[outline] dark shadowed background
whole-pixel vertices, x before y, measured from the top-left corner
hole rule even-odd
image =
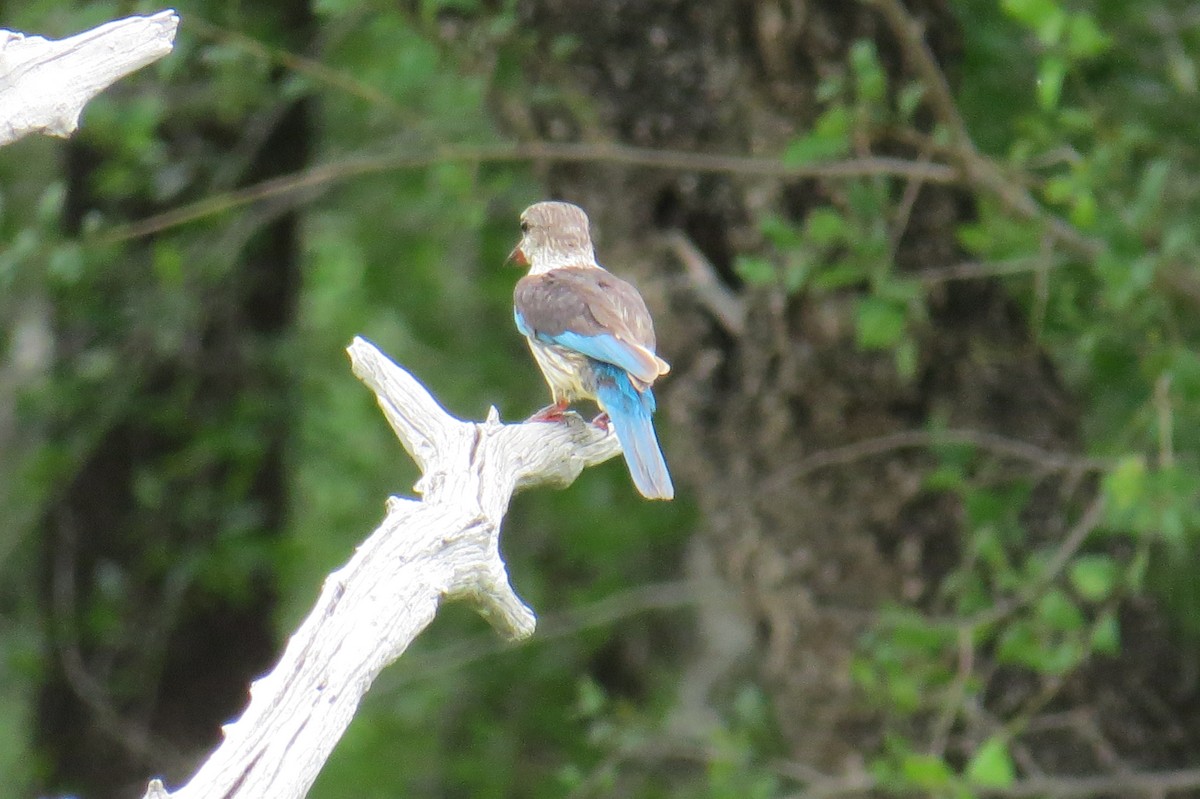
[[[656,319],[660,351],[675,367],[661,385],[658,428],[679,490],[674,504],[642,502],[619,460],[588,472],[568,490],[519,496],[502,539],[518,591],[543,617],[532,641],[507,649],[467,609],[450,605],[410,652],[378,681],[312,793],[312,797],[742,797],[1200,795],[1200,594],[1194,574],[1200,562],[1200,158],[1200,11],[1184,0],[705,0],[410,0],[187,0],[175,52],[95,99],[71,142],[29,138],[0,152],[0,796],[140,797],[149,776],[184,782],[315,598],[321,581],[380,520],[386,494],[408,492],[416,475],[342,351],[356,333],[376,341],[461,417],[524,418],[548,395],[511,319],[511,289],[520,272],[504,266],[524,206],[547,197],[577,202],[591,214],[601,262],[639,285]],[[0,26],[59,38],[151,5],[33,1],[0,7]]]

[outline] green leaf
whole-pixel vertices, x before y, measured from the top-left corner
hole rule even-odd
[[[879,220],[887,213],[884,209],[889,209],[892,199],[886,184],[882,182],[862,180],[849,183],[847,187],[847,198],[851,209],[860,219],[869,220]],[[869,239],[862,239],[857,242],[859,251],[869,243]],[[886,243],[886,234],[883,241]]]
[[[1172,82],[1179,93],[1186,95],[1196,94],[1198,86],[1198,72],[1196,59],[1182,48],[1170,48],[1167,53],[1168,71]]]
[[[733,703],[733,715],[740,724],[761,728],[766,725],[770,717],[769,704],[761,689],[752,684],[746,684],[737,690]]]
[[[932,755],[916,753],[906,753],[901,762],[900,772],[904,781],[913,786],[925,789],[943,789],[952,783],[954,776],[953,772],[943,759]]]
[[[1002,0],[1001,7],[1007,14],[1034,31],[1045,44],[1052,44],[1054,30],[1061,30],[1066,18],[1066,13],[1056,0]]]
[[[1091,646],[1098,653],[1108,655],[1116,655],[1120,649],[1120,634],[1119,623],[1114,613],[1107,612],[1099,620],[1092,631],[1091,640]]]
[[[1076,191],[1076,183],[1070,175],[1058,175],[1048,179],[1042,189],[1043,196],[1049,203],[1066,203],[1073,197]]]
[[[1078,13],[1070,16],[1067,26],[1067,52],[1072,59],[1081,59],[1092,58],[1103,53],[1111,47],[1111,38],[1100,29],[1091,15],[1086,13]]]
[[[1082,613],[1072,599],[1064,591],[1057,589],[1052,589],[1043,595],[1038,601],[1036,607],[1036,613],[1038,620],[1056,631],[1074,632],[1083,628],[1085,621]]]
[[[177,287],[183,285],[186,259],[183,252],[175,239],[155,241],[152,252],[152,265],[155,273],[164,286]]]
[[[1124,514],[1143,501],[1147,490],[1147,467],[1144,457],[1131,455],[1121,459],[1113,470],[1106,474],[1102,482],[1103,489],[1107,497],[1110,511],[1119,514]]]
[[[578,51],[582,43],[579,37],[568,34],[565,34],[554,37],[551,41],[549,50],[554,61],[567,61],[574,53]]]
[[[797,166],[841,157],[849,151],[851,124],[852,120],[848,109],[843,106],[834,106],[820,116],[810,133],[795,140],[786,148],[783,159],[786,166]]]
[[[828,207],[819,207],[810,212],[805,221],[805,236],[812,243],[823,246],[840,243],[846,240],[848,233],[848,226],[844,217],[835,209]]]
[[[802,245],[803,239],[797,226],[775,214],[768,213],[763,216],[759,223],[759,228],[768,241],[776,247],[783,249],[791,249]]]
[[[1156,272],[1157,262],[1153,254],[1148,254],[1130,261],[1113,252],[1105,252],[1096,261],[1096,274],[1103,280],[1103,296],[1106,303],[1114,310],[1125,311],[1144,299]]]
[[[1093,191],[1085,189],[1078,192],[1073,199],[1069,215],[1069,219],[1075,226],[1085,230],[1093,228],[1096,223],[1098,211],[1098,204]]]
[[[594,718],[605,708],[607,697],[602,687],[589,677],[580,680],[577,686],[576,713],[582,718]]]
[[[899,91],[896,102],[898,111],[902,120],[910,120],[923,99],[925,91],[924,85],[918,82],[909,82]]]
[[[750,285],[771,285],[777,280],[777,271],[775,266],[770,260],[757,256],[746,255],[737,257],[734,264],[735,272]]]
[[[1137,187],[1137,194],[1129,211],[1136,227],[1143,228],[1159,222],[1159,212],[1162,206],[1164,188],[1172,167],[1172,162],[1166,158],[1159,158],[1150,162],[1143,171]]]
[[[1049,15],[1040,26],[1036,28],[1035,33],[1040,43],[1047,48],[1055,48],[1061,41],[1069,18],[1066,12],[1060,9],[1056,13]]]
[[[911,307],[921,302],[925,296],[925,289],[919,281],[891,274],[887,274],[882,277],[875,289],[878,296],[892,301],[900,305]]]
[[[1078,635],[1064,635],[1050,630],[1044,620],[1018,619],[1009,624],[1000,636],[997,645],[997,657],[1000,662],[1016,664],[1030,668],[1045,674],[1056,675],[1065,674],[1077,666],[1087,653]]]
[[[964,508],[968,522],[973,529],[1006,524],[1011,516],[1013,504],[1013,496],[1006,496],[1003,492],[990,490],[977,490],[969,493],[964,499]]]
[[[1006,788],[1014,783],[1016,775],[1015,767],[1008,749],[1007,741],[1002,736],[993,736],[985,741],[970,759],[965,771],[966,778],[974,785],[990,788]]]
[[[839,261],[817,273],[813,279],[813,284],[816,288],[824,290],[834,290],[848,287],[863,283],[867,277],[862,267],[851,261]]]
[[[955,465],[942,463],[932,471],[927,473],[922,484],[931,491],[958,491],[963,489],[965,485],[965,476],[961,467]]]
[[[1083,599],[1093,602],[1100,602],[1108,598],[1116,587],[1119,575],[1118,565],[1109,555],[1081,555],[1071,564],[1068,574],[1072,587]]]
[[[48,185],[43,191],[39,199],[37,207],[37,219],[42,225],[49,226],[57,224],[67,195],[66,187],[64,183],[57,181]]]
[[[786,261],[783,276],[783,284],[785,292],[790,295],[794,295],[806,286],[813,271],[814,261],[806,252],[797,250],[790,254]]]
[[[1168,226],[1163,233],[1161,249],[1165,258],[1187,258],[1196,246],[1196,233],[1193,225],[1190,220],[1185,219]]]
[[[1019,663],[1024,664],[1030,662],[1031,658],[1036,656],[1040,643],[1033,631],[1031,623],[1023,619],[1019,619],[1010,624],[1002,631],[997,644],[997,657],[1001,663]]]
[[[1039,66],[1036,83],[1038,103],[1044,110],[1053,110],[1058,106],[1067,69],[1066,61],[1058,56],[1051,55],[1043,58]]]
[[[967,222],[959,225],[956,231],[956,236],[960,244],[966,249],[977,254],[984,254],[989,250],[993,242],[991,231],[987,225],[979,222]]]
[[[85,274],[86,266],[83,250],[79,244],[74,242],[66,242],[52,248],[47,259],[47,273],[56,282],[63,285],[73,285],[79,283]]]
[[[887,86],[886,76],[880,64],[874,43],[868,39],[858,39],[851,45],[849,58],[856,82],[858,99],[866,102],[877,103],[883,100]]]
[[[856,317],[856,333],[859,346],[864,349],[885,349],[893,346],[899,342],[905,331],[907,320],[907,307],[873,295],[861,297],[858,303]]]

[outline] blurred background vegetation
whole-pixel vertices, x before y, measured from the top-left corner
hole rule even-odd
[[[449,605],[412,651],[378,680],[311,796],[561,797],[1108,796],[1200,794],[1200,589],[1200,353],[1199,9],[1185,0],[810,0],[408,0],[188,0],[174,53],[93,100],[71,142],[29,138],[0,151],[0,795],[139,797],[149,776],[183,783],[316,596],[321,581],[381,519],[384,496],[408,491],[416,476],[342,353],[354,334],[372,338],[462,417],[524,418],[547,396],[510,317],[515,271],[503,267],[522,207],[550,196],[581,203],[592,215],[601,261],[639,283],[656,317],[662,354],[676,367],[663,387],[659,426],[681,495],[673,504],[640,502],[618,461],[590,471],[568,490],[519,496],[502,539],[518,592],[542,615],[537,637],[506,649],[465,609]],[[57,37],[156,6],[29,0],[0,9],[0,27]]]

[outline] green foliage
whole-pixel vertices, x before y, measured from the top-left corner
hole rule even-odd
[[[295,331],[279,342],[248,341],[238,357],[295,388],[290,402],[254,387],[219,409],[200,404],[192,384],[133,406],[134,387],[195,350],[237,275],[242,227],[260,225],[258,206],[231,208],[253,134],[299,97],[317,109],[315,163],[401,152],[437,155],[446,144],[500,142],[488,111],[511,94],[586,110],[587,100],[524,86],[520,64],[533,46],[512,2],[426,0],[401,8],[374,0],[317,0],[320,51],[306,52],[268,6],[197,1],[180,9],[186,21],[175,56],[88,106],[80,141],[99,164],[78,234],[63,225],[68,195],[53,142],[25,140],[0,156],[0,319],[48,306],[71,351],[51,374],[31,377],[14,401],[25,434],[0,458],[1,639],[0,772],[19,796],[38,770],[25,733],[49,643],[39,638],[31,538],[39,519],[116,422],[134,416],[172,444],[131,476],[132,501],[144,516],[119,533],[138,554],[130,568],[105,570],[75,623],[80,640],[96,645],[141,633],[139,579],[248,603],[264,580],[278,590],[281,632],[307,611],[320,580],[380,518],[385,494],[407,492],[416,476],[365,390],[348,375],[343,347],[360,332],[382,345],[461,416],[481,417],[491,403],[515,419],[544,403],[544,391],[510,319],[513,272],[499,267],[515,236],[516,212],[540,191],[522,167],[441,160],[420,168],[364,169],[303,206],[303,276]],[[966,257],[997,272],[1082,407],[1082,448],[1093,457],[1046,469],[1077,478],[1076,516],[1050,534],[1030,520],[1044,474],[1000,472],[986,446],[935,444],[925,490],[950,497],[963,518],[945,573],[911,606],[887,609],[864,638],[851,670],[887,741],[870,768],[881,792],[970,797],[1011,788],[1019,777],[1013,747],[1044,703],[1084,665],[1121,653],[1120,603],[1157,596],[1184,633],[1200,634],[1200,329],[1196,312],[1199,112],[1186,98],[1197,92],[1194,33],[1163,30],[1151,20],[1172,17],[1167,3],[957,0],[966,50],[957,98],[972,140],[1034,209],[974,184],[974,217],[956,231]],[[632,693],[605,682],[612,630],[579,622],[571,635],[461,658],[488,635],[473,615],[452,607],[374,690],[312,793],[313,797],[440,794],[560,796],[769,797],[789,791],[768,699],[751,683],[732,686],[727,717],[693,733],[685,748],[667,718],[678,680],[672,664],[650,661]],[[929,294],[942,286],[898,267],[895,256],[906,230],[909,180],[871,176],[832,181],[802,207],[757,218],[760,245],[737,256],[734,269],[750,290],[847,307],[853,345],[891,361],[903,379],[918,378]],[[587,472],[570,491],[519,497],[503,543],[521,592],[544,613],[567,614],[639,584],[671,577],[693,519],[690,507],[637,504],[620,463]],[[928,88],[884,67],[875,42],[851,42],[843,69],[822,79],[813,116],[779,157],[790,167],[845,159],[930,115]],[[251,497],[261,435],[285,415],[297,421],[288,448],[290,508],[282,541],[263,537],[270,523]],[[24,4],[5,25],[63,36],[122,13],[113,2],[73,8],[45,1]],[[128,243],[108,238],[118,223],[206,197],[226,211]],[[981,715],[997,687],[1027,681],[1041,691],[1000,718]],[[944,124],[917,143],[930,158],[943,158],[950,139]],[[643,643],[665,634],[652,620],[632,619],[621,633]],[[169,518],[209,535],[161,537],[155,520]],[[580,42],[565,36],[551,42],[549,59],[567,59]],[[671,779],[650,765],[655,757],[692,763]]]
[[[907,306],[875,295],[868,295],[859,299],[857,307],[856,328],[858,345],[864,349],[888,349],[896,345],[904,335],[907,319]]]
[[[1139,17],[1124,16],[1102,24],[1099,9],[1068,10],[1052,0],[1003,3],[1004,11],[1037,35],[1039,46],[1065,66],[1050,68],[1077,82],[1053,91],[1039,89],[1040,105],[1013,114],[1016,134],[1007,146],[1018,166],[1043,172],[1041,197],[1077,228],[1096,236],[1099,253],[1091,263],[1079,262],[1075,253],[1047,256],[1043,232],[1023,236],[1000,208],[985,204],[980,222],[962,230],[962,241],[982,259],[1023,257],[1041,261],[1047,270],[1043,278],[1014,284],[1037,320],[1045,320],[1039,332],[1092,404],[1086,420],[1089,449],[1116,457],[1116,466],[1104,476],[1108,527],[1154,543],[1160,561],[1193,546],[1200,522],[1195,510],[1200,489],[1194,477],[1200,394],[1194,376],[1197,327],[1176,289],[1181,264],[1200,253],[1192,234],[1195,204],[1189,173],[1195,159],[1181,152],[1170,130],[1149,137],[1141,104],[1132,100],[1122,77],[1104,82],[1104,91],[1089,91],[1089,83],[1099,83],[1089,69],[1121,48],[1129,52],[1142,30]],[[1048,157],[1068,140],[1076,157],[1060,161]],[[1150,80],[1167,80],[1162,74],[1145,76]]]
[[[830,204],[811,207],[799,223],[768,215],[759,221],[768,254],[741,254],[735,261],[735,270],[748,284],[773,287],[788,295],[806,292],[818,297],[852,289],[869,290],[855,301],[855,337],[861,349],[892,352],[898,373],[911,378],[917,369],[916,325],[923,319],[922,290],[916,282],[895,272],[896,240],[903,231],[892,229],[888,221],[902,216],[896,182],[883,176],[846,180]],[[827,105],[809,130],[791,142],[782,156],[786,165],[799,165],[845,157],[854,138],[869,138],[890,124],[910,119],[924,92],[918,85],[906,86],[894,107],[888,106],[888,83],[873,42],[859,39],[850,46],[847,74],[834,74],[821,83],[817,94]]]
[[[138,554],[127,572],[114,567],[82,608],[79,636],[98,645],[125,638],[138,613],[175,611],[135,606],[139,579],[243,602],[274,581],[282,632],[307,611],[322,579],[379,520],[387,493],[407,493],[416,475],[368,393],[350,374],[343,349],[354,334],[366,334],[408,367],[459,416],[481,418],[493,402],[509,418],[521,418],[545,402],[545,389],[511,320],[511,290],[519,272],[501,266],[517,234],[516,213],[540,192],[519,168],[454,163],[365,175],[305,209],[302,234],[304,272],[295,332],[280,341],[251,341],[238,355],[294,387],[292,401],[248,387],[220,407],[197,407],[189,380],[135,408],[129,399],[157,365],[187,357],[228,298],[244,233],[260,225],[255,211],[221,214],[222,200],[243,165],[200,139],[270,129],[274,116],[299,95],[320,103],[318,160],[334,161],[370,147],[426,152],[445,142],[495,142],[484,98],[515,74],[477,61],[484,50],[509,63],[523,51],[510,8],[485,12],[478,3],[427,3],[411,14],[372,3],[323,3],[317,8],[327,36],[319,70],[287,58],[289,31],[259,11],[216,3],[180,7],[184,21],[177,51],[158,72],[167,90],[150,92],[153,70],[90,105],[80,137],[102,163],[91,186],[97,207],[78,238],[62,232],[65,187],[55,176],[54,152],[47,141],[25,141],[2,153],[4,248],[0,248],[0,307],[6,312],[48,295],[64,328],[88,334],[50,383],[30,386],[25,427],[33,431],[55,420],[75,438],[33,441],[28,453],[6,452],[2,530],[28,535],[54,494],[120,418],[135,415],[170,437],[164,455],[132,475],[133,500],[150,527],[156,518],[206,531],[191,542],[141,529],[119,530]],[[562,716],[564,668],[583,675],[608,634],[593,632],[388,690],[385,684],[367,705],[313,796],[393,795],[438,779],[470,787],[473,795],[508,795],[526,783],[555,784],[546,776],[564,764],[586,762],[592,747]],[[521,591],[545,612],[668,576],[691,517],[686,503],[640,504],[620,463],[588,473],[569,493],[523,497],[511,513],[517,540],[504,542]],[[248,500],[265,430],[286,417],[294,432],[288,447],[290,508],[283,539],[265,541],[263,511]],[[35,676],[0,661],[0,684],[14,727],[0,728],[0,774],[14,781],[32,778],[26,748]],[[156,204],[178,205],[199,196],[211,199],[217,215],[122,246],[103,242],[117,222]],[[480,631],[473,614],[452,614],[432,631],[427,645],[447,645]],[[16,577],[31,554],[26,540],[3,541],[4,566]],[[445,13],[476,17],[458,41],[443,37]],[[32,588],[23,576],[0,593],[4,613]],[[35,630],[37,609],[26,607],[20,630]],[[147,658],[161,658],[163,641],[143,641]],[[65,33],[87,26],[78,14],[63,22]],[[9,782],[4,795],[26,794],[23,784]],[[283,63],[298,71],[273,84]],[[38,17],[27,28],[51,32]],[[541,766],[521,769],[520,756]],[[507,688],[525,683],[523,697]]]
[[[961,552],[930,602],[936,613],[894,609],[866,637],[853,673],[868,699],[892,718],[890,744],[875,765],[875,774],[888,789],[951,796],[976,796],[974,789],[1006,789],[1018,778],[1010,743],[1064,681],[1083,665],[1122,650],[1117,608],[1127,597],[1151,592],[1172,610],[1181,631],[1195,635],[1200,599],[1194,580],[1200,534],[1199,392],[1195,352],[1200,339],[1190,267],[1200,255],[1193,231],[1196,212],[1195,151],[1182,143],[1200,121],[1194,111],[1162,128],[1163,109],[1153,109],[1131,88],[1134,81],[1166,86],[1179,78],[1166,67],[1135,77],[1117,66],[1135,60],[1151,35],[1142,22],[1148,10],[1102,4],[1069,7],[1055,0],[1005,0],[1000,6],[965,0],[958,4],[967,35],[968,69],[960,96],[968,125],[986,150],[1004,154],[1013,174],[1025,175],[1048,214],[1032,218],[1007,199],[982,191],[976,197],[977,218],[959,228],[959,242],[979,262],[1005,267],[1006,286],[1022,301],[1036,339],[1050,350],[1084,404],[1084,446],[1106,458],[1084,468],[1098,473],[1098,497],[1060,540],[1038,541],[1023,520],[1035,483],[1027,479],[982,482],[984,452],[938,448],[940,464],[928,477],[929,489],[953,493],[964,508],[967,533]],[[905,329],[905,305],[889,299],[876,282],[857,305],[858,343],[864,347],[897,347]],[[1047,693],[1004,718],[999,729],[980,726],[969,709],[984,706],[997,674],[979,661],[1042,685]],[[995,85],[992,65],[1007,52],[1004,86]],[[1037,55],[1031,63],[1016,55],[1026,46]],[[1059,235],[1067,225],[1076,235],[1071,241]]]
[[[985,788],[1006,788],[1015,781],[1016,771],[1006,740],[999,736],[993,736],[981,744],[969,762],[965,770],[965,777],[970,784]]]

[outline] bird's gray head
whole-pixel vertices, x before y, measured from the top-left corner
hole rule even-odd
[[[563,202],[540,202],[529,207],[522,213],[520,219],[522,238],[510,256],[513,261],[530,267],[530,274],[536,274],[567,266],[595,266],[594,250],[589,233],[589,221],[584,211],[577,206]]]

